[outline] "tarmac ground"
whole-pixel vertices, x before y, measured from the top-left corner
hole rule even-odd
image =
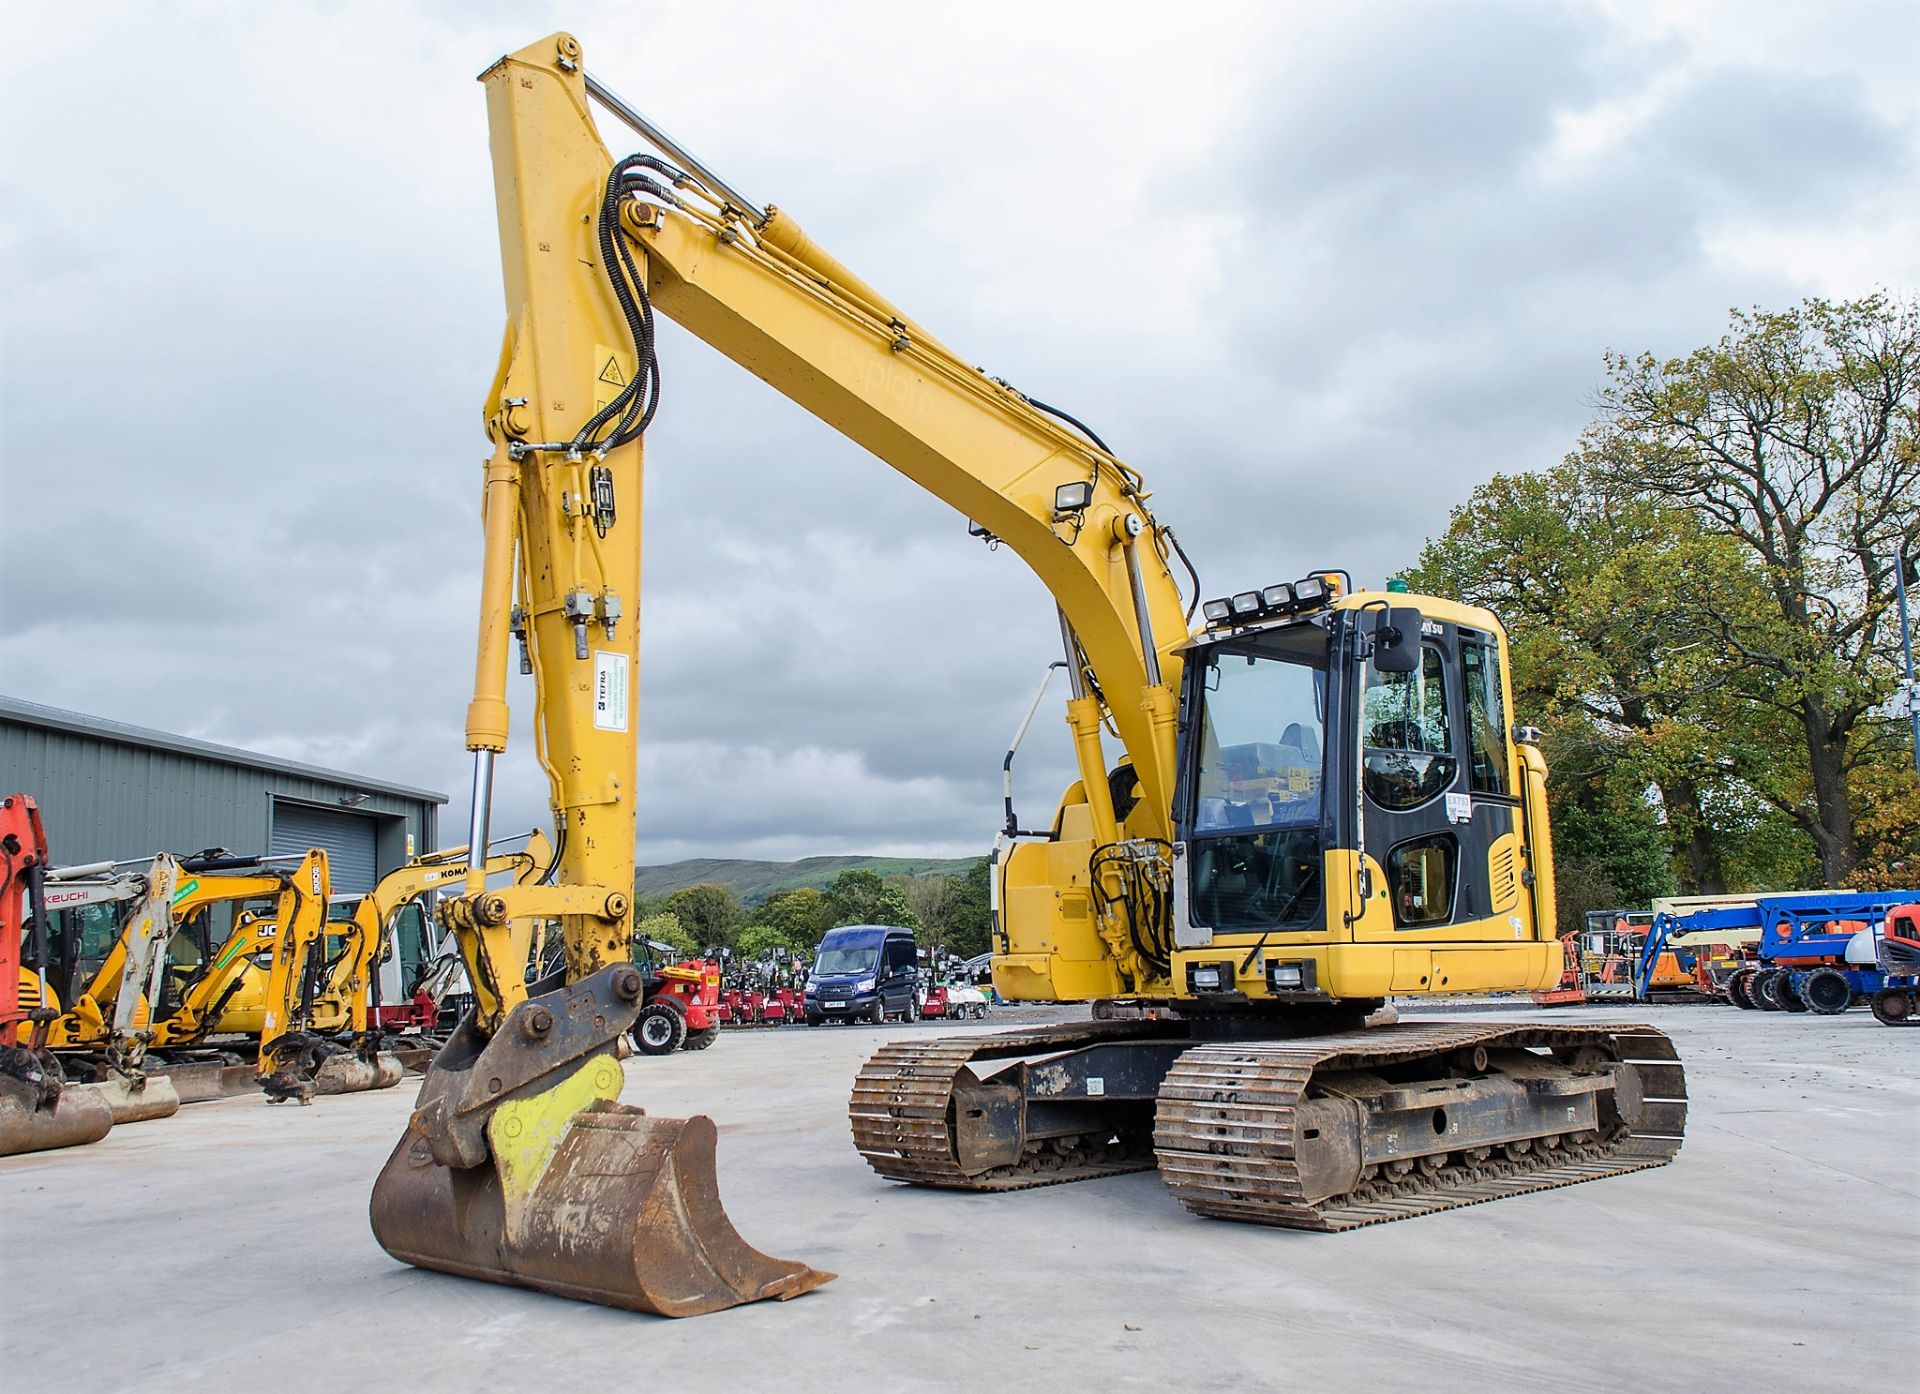
[[[1566,1020],[1650,1020],[1673,1036],[1688,1068],[1692,1107],[1687,1144],[1672,1166],[1331,1236],[1201,1220],[1180,1209],[1151,1172],[996,1196],[909,1189],[878,1178],[851,1148],[844,1110],[853,1073],[880,1041],[908,1033],[981,1031],[981,1024],[731,1030],[707,1052],[627,1061],[624,1100],[666,1117],[706,1112],[719,1122],[719,1178],[729,1212],[750,1244],[840,1274],[806,1297],[675,1322],[405,1267],[378,1249],[366,1222],[368,1190],[405,1124],[416,1088],[322,1099],[304,1108],[247,1097],[189,1106],[170,1119],[121,1127],[93,1146],[0,1160],[0,1352],[34,1386],[103,1392],[262,1389],[287,1394],[373,1387],[437,1390],[1191,1389],[1685,1391],[1888,1389],[1907,1385],[1920,1306],[1920,1033],[1880,1027],[1864,1009],[1831,1019],[1691,1006],[1574,1010]],[[987,1029],[1070,1014],[997,1010]],[[1463,1008],[1450,1017],[1522,1014]]]

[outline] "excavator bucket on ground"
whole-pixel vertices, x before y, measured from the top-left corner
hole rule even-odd
[[[500,1171],[489,1165],[465,1170],[438,1166],[424,1137],[404,1136],[378,1179],[372,1206],[373,1229],[384,1248],[401,1261],[454,1274],[548,1291],[559,1295],[670,1317],[697,1315],[768,1298],[786,1299],[809,1291],[834,1277],[796,1261],[775,1259],[749,1246],[733,1227],[720,1201],[715,1166],[716,1129],[710,1118],[654,1119],[633,1108],[603,1104],[572,1117],[545,1173],[528,1196],[520,1224],[510,1225]]]
[[[259,1088],[254,1066],[236,1061],[195,1061],[186,1063],[164,1065],[164,1077],[173,1088],[183,1104],[205,1102],[252,1093]]]
[[[615,1102],[624,1081],[616,1041],[636,1013],[642,988],[637,970],[624,966],[520,1003],[489,1041],[478,1036],[470,1019],[455,1032],[427,1075],[412,1121],[376,1181],[369,1213],[375,1236],[388,1253],[405,1263],[662,1316],[697,1315],[768,1298],[785,1299],[810,1291],[836,1276],[752,1249],[735,1230],[720,1201],[715,1164],[716,1129],[709,1118],[658,1119]]]
[[[62,1093],[87,1093],[106,1102],[115,1125],[165,1118],[177,1113],[182,1103],[181,1095],[167,1076],[158,1074],[132,1078],[116,1074],[101,1082],[68,1086]]]
[[[316,1096],[345,1094],[394,1087],[407,1073],[398,1056],[363,1045],[348,1047],[305,1033],[289,1033],[271,1046],[267,1059],[277,1067],[258,1078],[271,1103],[294,1100],[305,1105]]]
[[[390,1088],[397,1085],[406,1073],[402,1060],[391,1052],[378,1052],[371,1061],[349,1050],[325,1058],[314,1074],[313,1094],[323,1096]]]
[[[81,1087],[61,1088],[50,1101],[42,1091],[13,1076],[0,1075],[0,1157],[91,1143],[102,1139],[114,1124],[113,1110],[104,1098]]]

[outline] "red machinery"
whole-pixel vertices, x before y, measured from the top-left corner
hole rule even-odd
[[[45,1003],[48,921],[43,888],[48,859],[46,838],[35,800],[17,793],[0,800],[0,1156],[98,1141],[112,1127],[112,1108],[94,1089],[64,1089],[61,1067],[45,1045],[47,1030],[55,1014]],[[32,1009],[22,1007],[23,947],[27,928],[23,902],[31,912],[31,971],[38,985]]]
[[[948,1014],[948,988],[943,984],[937,984],[928,988],[925,999],[921,1007],[921,1015],[926,1018],[945,1018]]]
[[[718,1033],[720,1018],[720,965],[697,957],[657,966],[650,950],[669,946],[647,944],[648,953],[642,961],[645,978],[645,1003],[631,1031],[633,1041],[642,1053],[661,1056],[679,1049],[699,1050],[711,1045]]]

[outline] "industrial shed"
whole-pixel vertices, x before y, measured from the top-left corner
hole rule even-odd
[[[0,793],[25,793],[37,799],[56,864],[143,857],[162,850],[184,854],[220,846],[238,854],[301,852],[316,845],[328,851],[335,894],[371,891],[378,878],[414,854],[437,848],[438,814],[448,795],[237,749],[0,696]]]

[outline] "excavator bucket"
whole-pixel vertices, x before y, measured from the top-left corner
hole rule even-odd
[[[469,1020],[454,1032],[424,1081],[413,1119],[376,1181],[369,1212],[375,1236],[387,1252],[404,1263],[664,1316],[697,1315],[768,1298],[789,1299],[828,1282],[835,1275],[761,1253],[742,1240],[721,1205],[715,1168],[716,1129],[710,1118],[657,1119],[615,1101],[625,1082],[614,1037],[632,1023],[642,991],[641,975],[629,965],[518,1004],[489,1042],[480,1039]]]
[[[114,1124],[113,1110],[104,1098],[81,1087],[63,1088],[52,1103],[43,1102],[35,1090],[9,1077],[0,1077],[0,1156],[55,1149],[95,1142],[103,1138]]]
[[[249,1064],[224,1062],[194,1062],[166,1067],[164,1077],[173,1088],[183,1105],[251,1094],[258,1088],[255,1067]]]
[[[333,1095],[390,1088],[398,1084],[406,1073],[402,1060],[390,1052],[379,1052],[371,1062],[352,1052],[344,1051],[325,1058],[314,1072],[312,1092],[316,1095]]]
[[[491,1165],[462,1169],[439,1166],[425,1138],[403,1136],[376,1183],[370,1216],[377,1239],[392,1256],[410,1264],[668,1317],[699,1315],[766,1298],[787,1299],[810,1291],[835,1277],[796,1261],[772,1258],[744,1242],[721,1206],[715,1167],[716,1128],[710,1118],[654,1119],[633,1108],[602,1104],[574,1115],[544,1175],[535,1184],[518,1224],[509,1226],[501,1172]]]
[[[170,1117],[180,1109],[182,1100],[172,1081],[166,1075],[150,1075],[138,1080],[114,1074],[101,1083],[68,1086],[62,1093],[91,1093],[106,1103],[116,1125]]]

